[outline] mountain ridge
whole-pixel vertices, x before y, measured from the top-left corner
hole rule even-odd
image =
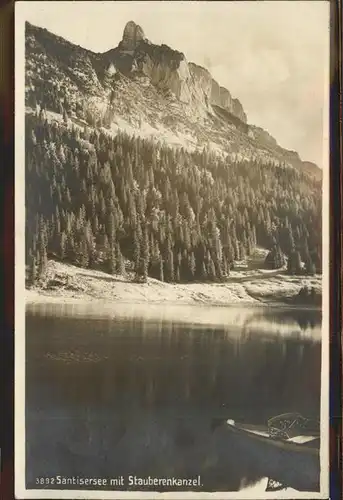
[[[322,174],[320,168],[311,162],[303,162],[297,153],[282,148],[270,134],[260,127],[248,124],[246,114],[239,99],[232,97],[230,91],[218,84],[207,69],[186,59],[184,54],[165,45],[155,45],[147,39],[141,27],[132,21],[125,25],[122,39],[118,46],[103,53],[97,53],[74,44],[44,29],[26,22],[26,100],[28,105],[48,100],[47,108],[57,112],[65,111],[71,119],[76,116],[91,124],[117,130],[128,125],[139,133],[148,129],[151,135],[176,145],[195,149],[207,145],[227,155],[252,159],[259,157],[276,164],[292,166],[320,179]],[[50,92],[49,99],[43,96]]]

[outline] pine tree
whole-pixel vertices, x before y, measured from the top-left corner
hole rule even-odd
[[[116,226],[114,212],[113,210],[108,214],[106,224],[106,229],[108,237],[110,243],[114,245],[115,244],[116,236]]]
[[[299,251],[294,250],[291,254],[288,259],[287,270],[288,274],[295,275],[301,274],[302,270],[301,263],[301,259]]]
[[[133,230],[133,256],[134,268],[136,277],[137,279],[140,273],[140,263],[141,253],[139,236],[137,228]]]
[[[287,219],[285,225],[285,226],[285,227],[282,232],[281,245],[282,248],[286,254],[286,255],[290,256],[295,249],[295,245],[292,228],[289,224]]]
[[[115,242],[112,241],[110,244],[108,260],[108,272],[113,275],[116,274],[117,268],[118,267],[116,259],[116,246]]]
[[[36,258],[33,254],[31,257],[30,269],[29,274],[29,282],[31,286],[34,286],[36,284],[37,278],[37,271],[36,262]]]
[[[79,234],[76,250],[76,263],[81,267],[87,268],[89,264],[89,254],[87,238],[86,233],[82,228]]]
[[[65,231],[64,231],[60,234],[59,241],[59,251],[58,253],[61,260],[64,260],[66,253],[67,237]]]
[[[222,262],[222,270],[223,278],[228,276],[229,274],[229,269],[226,256],[223,253]]]
[[[207,253],[207,275],[211,281],[215,281],[216,279],[216,272],[215,265],[209,250]]]
[[[39,256],[40,254],[39,262],[38,275],[39,279],[44,279],[46,274],[47,268],[47,251],[48,237],[46,224],[42,215],[39,223]]]
[[[148,230],[146,224],[144,227],[142,239],[142,273],[143,279],[146,283],[148,276],[148,272],[150,259],[149,242]]]
[[[246,256],[246,250],[244,245],[243,242],[240,241],[239,244],[239,248],[240,258],[241,260],[245,260]]]
[[[65,257],[69,262],[74,263],[76,262],[75,243],[75,241],[72,233],[68,233],[66,242],[66,246]]]
[[[47,252],[45,247],[42,247],[40,252],[39,253],[40,256],[39,261],[39,269],[38,273],[39,279],[44,279],[46,275],[48,261],[47,258]]]
[[[181,279],[180,265],[177,261],[176,265],[175,280],[178,283],[180,283]]]
[[[175,261],[175,278],[177,283],[180,283],[183,274],[182,271],[182,266],[183,260],[181,251],[179,250],[177,253]]]
[[[125,273],[125,267],[123,255],[122,256],[120,245],[118,241],[116,243],[116,252],[115,256],[116,260],[116,272],[121,275],[124,275]]]
[[[310,275],[314,275],[316,272],[316,267],[312,260],[312,259],[309,253],[307,252],[304,259],[304,270],[305,274]]]
[[[159,279],[162,283],[164,280],[164,266],[163,262],[162,255],[160,255],[159,262]]]
[[[220,232],[214,220],[211,223],[211,229],[210,233],[211,241],[211,251],[213,258],[213,263],[215,270],[214,275],[221,279],[222,277],[222,267],[221,269],[222,261],[222,246],[220,238]],[[208,273],[209,275],[213,274],[212,271]]]
[[[166,269],[165,276],[168,282],[173,282],[175,278],[174,260],[174,257],[170,238],[169,237],[167,241],[166,252],[166,256],[165,260],[166,264]]]
[[[196,264],[195,257],[193,252],[192,251],[189,257],[189,266],[190,274],[192,278],[193,280],[195,275],[196,269]]]
[[[234,260],[236,260],[240,261],[241,259],[241,248],[238,240],[236,239],[234,242]]]
[[[266,257],[265,262],[266,267],[270,269],[280,269],[284,264],[284,257],[280,248],[278,244],[274,244],[273,248],[270,251]]]

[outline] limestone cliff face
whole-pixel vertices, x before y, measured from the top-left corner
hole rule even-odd
[[[245,123],[247,122],[247,117],[239,100],[237,99],[233,99],[230,92],[225,88],[220,86],[212,77],[209,71],[206,69],[193,63],[189,63],[189,67],[192,75],[194,84],[198,93],[205,95],[205,100],[208,105],[215,105],[225,109]]]
[[[150,57],[146,57],[143,62],[141,67],[144,74],[149,77],[153,85],[159,88],[172,91],[179,100],[185,103],[190,104],[192,100],[191,81],[189,69],[186,61],[183,59],[179,62],[177,67],[174,67],[164,61],[157,61]]]
[[[247,123],[247,116],[240,101],[237,99],[233,99],[232,104],[232,113],[242,120],[245,123]]]
[[[183,53],[176,51],[165,45],[158,46],[151,43],[147,40],[141,27],[130,21],[124,28],[122,40],[117,48],[111,54],[113,62],[122,70],[129,65],[130,70],[136,69],[149,78],[153,85],[161,89],[169,90],[182,102],[191,106],[199,111],[209,110],[212,105],[222,107],[243,122],[247,123],[247,117],[238,99],[233,99],[229,91],[225,88],[220,86],[212,77],[208,70],[193,63],[188,63]]]

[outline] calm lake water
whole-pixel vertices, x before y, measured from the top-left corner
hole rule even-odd
[[[227,433],[218,446],[214,423],[218,418],[263,425],[272,416],[293,411],[319,419],[320,409],[321,335],[321,314],[315,311],[270,309],[185,307],[177,310],[146,307],[140,310],[116,308],[101,315],[89,308],[50,305],[32,307],[27,310],[26,343],[26,479],[28,488],[37,488],[37,478],[54,476],[92,478],[116,478],[123,475],[126,482],[129,475],[186,478],[201,476],[201,491],[237,491],[260,480],[267,472],[249,453],[240,452],[238,443]],[[128,484],[115,486],[106,489],[131,490]],[[67,489],[85,489],[78,486],[57,486]]]

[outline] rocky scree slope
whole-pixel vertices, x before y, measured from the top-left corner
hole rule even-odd
[[[75,45],[43,29],[26,23],[26,106],[30,108],[43,105],[46,110],[54,111],[79,124],[105,128],[114,134],[120,128],[130,133],[158,140],[172,146],[183,147],[190,150],[201,149],[205,146],[238,160],[260,160],[278,165],[289,165],[320,179],[321,171],[316,165],[309,162],[302,162],[297,153],[281,148],[273,137],[260,127],[249,125],[242,104],[214,80],[208,70],[187,60],[184,54],[165,45],[155,45],[147,39],[141,27],[131,21],[126,24],[121,41],[117,47],[102,54],[98,54]]]

